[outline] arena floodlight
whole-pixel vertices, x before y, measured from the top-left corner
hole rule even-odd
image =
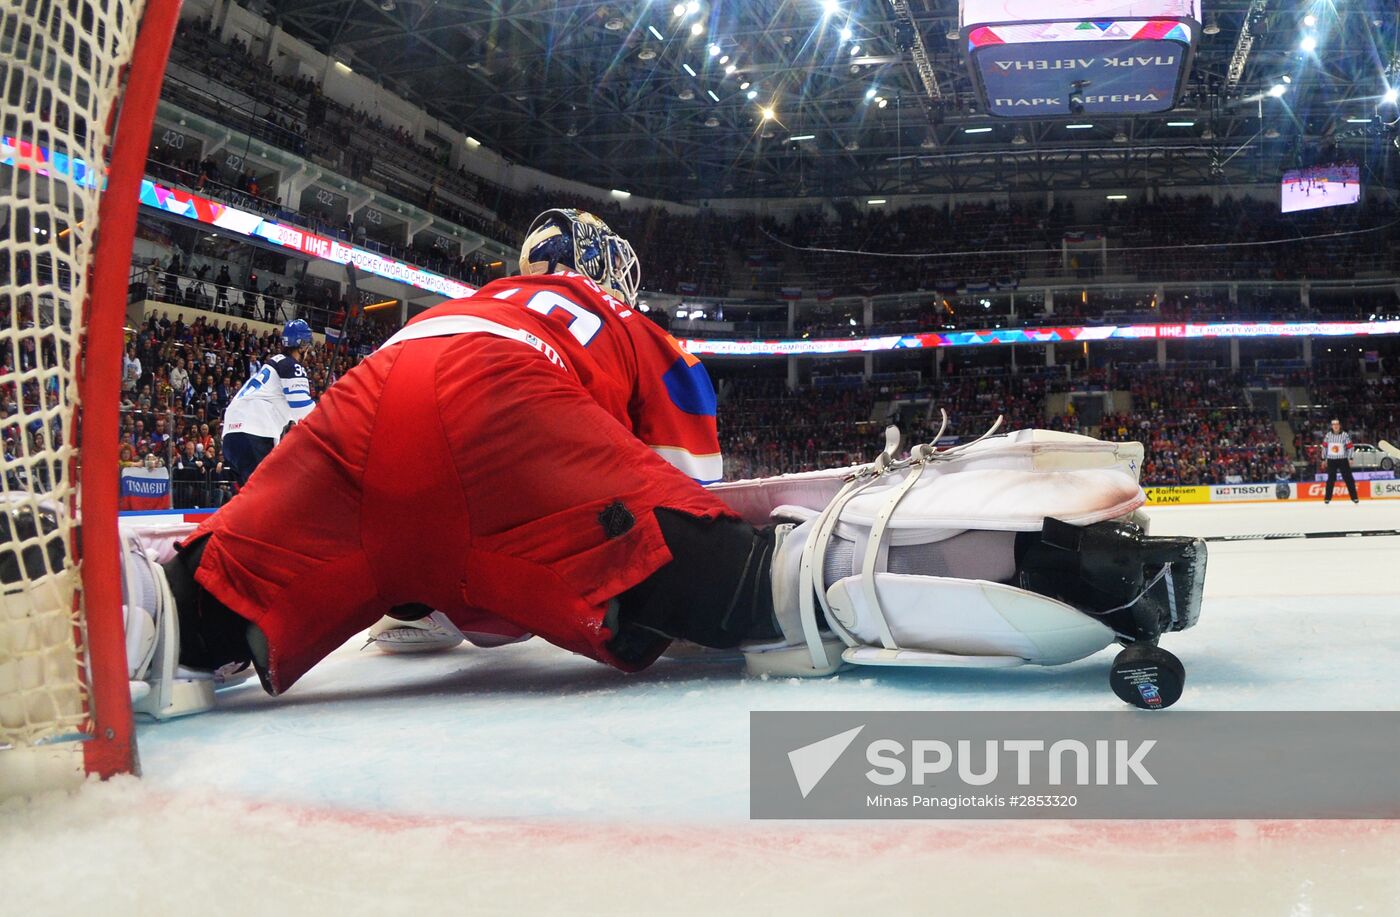
[[[877,90],[874,88],[869,88],[864,95],[867,100],[873,100],[877,94]]]
[[[707,94],[714,102],[718,103],[720,100],[716,93],[712,90],[707,90]]]
[[[683,3],[678,3],[673,9],[673,15],[676,17],[683,17],[686,13],[686,5]]]
[[[964,128],[964,133],[969,134],[978,134],[987,133],[992,131],[992,127],[986,126],[979,127]]]
[[[1193,127],[1195,123],[1194,121],[1168,121],[1165,126],[1172,127]]]
[[[838,0],[823,0],[823,9],[824,15],[829,16],[839,13],[840,7]]]
[[[747,99],[752,100],[756,99],[758,93],[754,90],[749,90],[746,95]]]
[[[867,202],[868,205],[882,205],[888,202],[886,199],[868,199]]]
[[[1317,40],[1315,36],[1311,35],[1306,35],[1300,42],[1299,49],[1305,53],[1312,53],[1316,51],[1317,45]]]
[[[704,30],[704,24],[698,21],[693,23],[690,30],[692,36],[698,36],[702,34]]]
[[[840,38],[844,41],[850,41],[853,37],[853,31],[848,24],[840,30]]]
[[[771,107],[763,107],[761,110],[762,119],[766,121],[774,119],[776,116],[775,110]]]
[[[746,80],[741,82],[739,87],[742,92],[748,90],[752,83]]]
[[[686,13],[692,15],[698,14],[701,6],[699,0],[690,0],[686,5]]]
[[[1389,104],[1395,104],[1400,101],[1400,88],[1391,87],[1386,90],[1381,97],[1382,102]]]
[[[1072,123],[1064,125],[1067,130],[1077,130],[1090,129],[1095,126],[1091,123]]]
[[[798,135],[792,136],[788,139],[793,142],[812,140],[816,139],[814,134],[805,134],[803,135]]]
[[[648,28],[651,34],[659,41],[664,41],[665,39],[663,35],[658,31],[654,25],[649,25]]]
[[[721,49],[719,45],[713,43],[708,46],[708,55],[711,57],[717,57],[721,53]]]
[[[1268,95],[1274,98],[1281,98],[1287,91],[1287,86],[1281,83],[1275,83],[1268,91]]]
[[[1112,201],[1124,201],[1128,199],[1127,194],[1108,194],[1105,199]]]
[[[1310,13],[1304,16],[1303,23],[1305,26],[1310,28],[1315,26],[1317,23],[1317,17],[1313,14]]]
[[[696,71],[687,63],[683,63],[682,68],[686,73],[692,77],[696,77]]]

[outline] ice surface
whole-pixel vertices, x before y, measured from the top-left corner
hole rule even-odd
[[[629,677],[539,643],[397,658],[360,650],[356,641],[341,648],[281,699],[266,698],[254,684],[223,693],[216,713],[139,729],[144,776],[0,809],[0,913],[184,914],[205,908],[316,913],[890,912],[1383,914],[1400,912],[1400,825],[1390,822],[1114,822],[756,823],[748,821],[747,712],[756,709],[1122,709],[1105,684],[1111,650],[1067,667],[1002,670],[858,670],[820,681],[746,679],[735,660],[673,659]],[[1400,537],[1213,544],[1201,625],[1163,641],[1187,664],[1188,684],[1180,709],[1396,709],[1400,656]],[[1153,533],[1227,534],[1400,527],[1400,502],[1234,505],[1153,510]]]

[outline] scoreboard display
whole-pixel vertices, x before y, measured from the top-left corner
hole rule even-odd
[[[1200,0],[1062,0],[1052,6],[1036,0],[961,0],[960,21],[973,77],[987,113],[1004,118],[1030,118],[1152,114],[1170,110],[1176,103],[1200,34]]]

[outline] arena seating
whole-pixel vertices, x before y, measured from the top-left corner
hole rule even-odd
[[[1312,475],[1319,465],[1314,448],[1330,416],[1342,416],[1358,443],[1400,439],[1400,379],[1392,375],[1363,379],[1353,366],[1348,376],[1293,374],[1286,383],[1310,391],[1309,406],[1285,406],[1297,435],[1287,449],[1267,412],[1252,407],[1244,388],[1259,381],[1246,374],[1152,369],[1101,371],[1067,380],[1064,374],[971,373],[913,385],[862,384],[858,375],[834,382],[821,379],[790,392],[780,379],[722,378],[719,422],[727,479],[804,471],[873,458],[886,424],[898,418],[907,445],[929,439],[935,430],[939,407],[949,411],[951,444],[983,433],[999,412],[1005,415],[1004,431],[1033,426],[1092,434],[1105,439],[1141,441],[1148,450],[1141,475],[1144,484],[1175,485],[1292,480]],[[1050,394],[1070,390],[1116,391],[1130,394],[1133,409],[1104,415],[1097,424],[1082,426],[1071,405],[1059,414],[1046,413]],[[1346,367],[1332,366],[1326,371],[1347,373]]]
[[[1073,203],[964,204],[956,207],[859,208],[844,202],[833,217],[815,207],[784,218],[684,213],[663,208],[631,209],[601,198],[504,188],[451,163],[448,151],[370,113],[336,104],[310,78],[269,78],[241,43],[219,43],[206,21],[184,20],[172,55],[175,62],[239,92],[250,103],[243,108],[172,79],[163,90],[168,99],[357,179],[370,177],[414,205],[513,247],[532,217],[548,206],[572,206],[595,211],[631,240],[644,266],[643,288],[663,292],[718,296],[749,287],[774,294],[782,284],[849,295],[940,289],[962,283],[997,285],[1028,279],[1090,281],[1109,275],[1155,282],[1353,278],[1359,272],[1396,268],[1398,254],[1388,232],[1391,211],[1376,204],[1281,215],[1275,202],[1247,198],[1157,194],[1152,198],[1079,213]],[[1255,303],[1169,297],[1168,302],[1136,304],[1140,311],[1196,318],[1256,316]],[[1400,309],[1392,290],[1313,303],[1313,310],[1333,318]],[[261,189],[250,203],[276,209],[280,217],[332,232],[349,232],[321,216],[278,209],[276,189]],[[249,201],[245,177],[214,175],[203,179],[211,192]],[[1066,239],[1090,240],[1107,239],[1108,264],[1099,263],[1093,245],[1066,258],[1061,248]],[[1275,318],[1279,300],[1271,296],[1259,305]],[[1308,243],[1308,236],[1329,235],[1326,249]],[[755,268],[755,278],[738,276],[738,263]],[[931,258],[879,257],[872,252],[900,256],[931,252]],[[167,164],[195,174],[198,164]]]

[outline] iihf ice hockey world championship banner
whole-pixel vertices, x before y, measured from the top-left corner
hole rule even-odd
[[[134,467],[122,469],[120,479],[119,505],[118,509],[122,511],[141,510],[161,510],[171,508],[171,482],[168,469],[163,468],[151,469]]]

